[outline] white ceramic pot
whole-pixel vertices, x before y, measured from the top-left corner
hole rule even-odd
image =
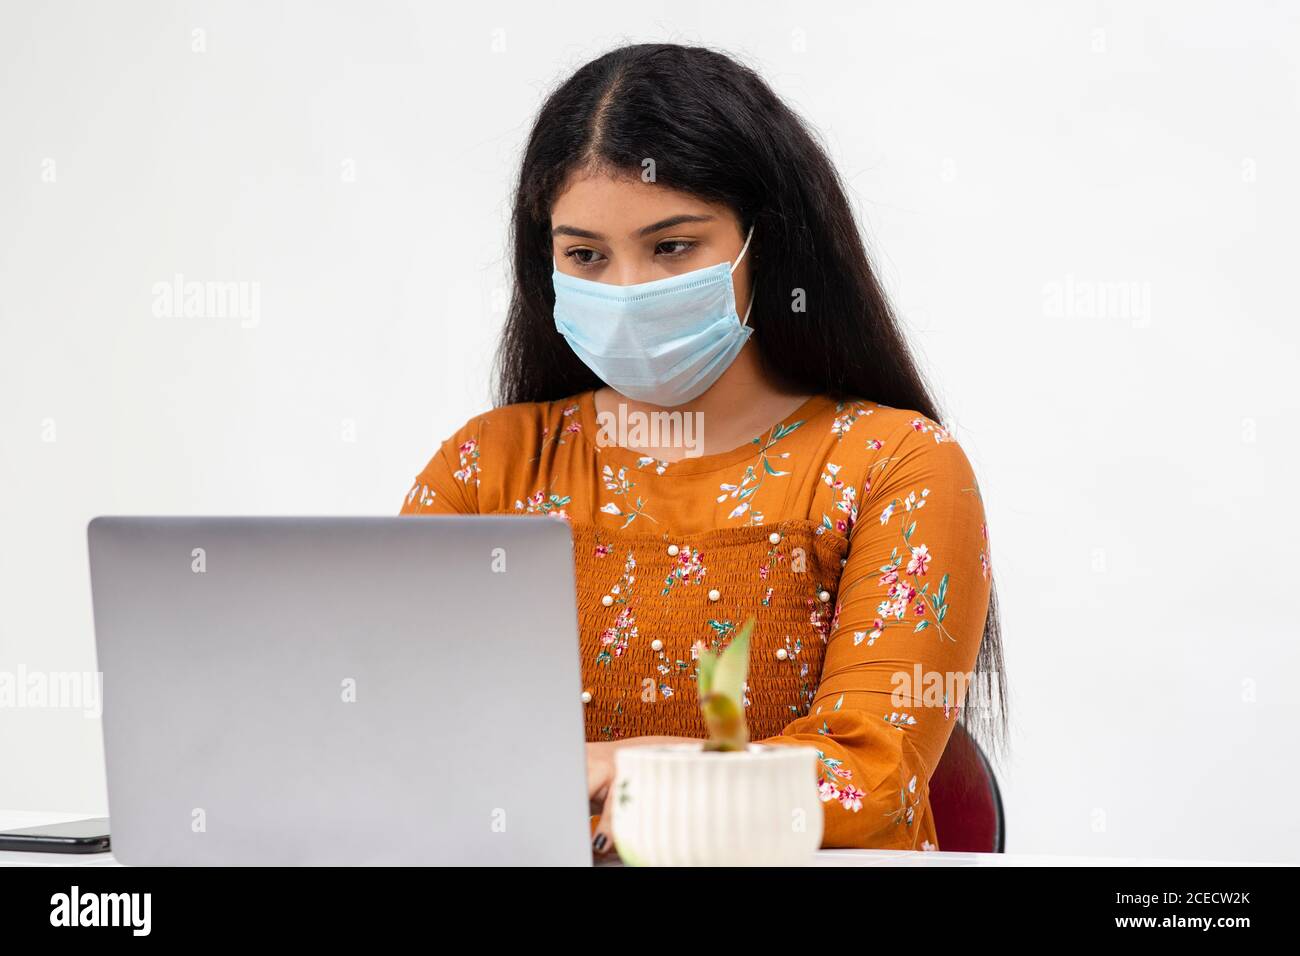
[[[614,841],[620,857],[628,865],[665,866],[780,866],[809,864],[820,846],[823,830],[823,811],[816,785],[816,750],[806,747],[750,744],[745,752],[704,752],[702,743],[618,748],[612,808]]]

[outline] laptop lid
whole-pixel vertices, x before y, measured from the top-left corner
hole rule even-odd
[[[551,518],[406,516],[389,518],[100,517],[88,529],[97,652],[104,683],[103,725],[113,850],[122,863],[150,865],[509,864],[591,865],[571,536],[566,523]]]

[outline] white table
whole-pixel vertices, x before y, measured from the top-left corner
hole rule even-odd
[[[815,866],[1181,866],[1211,867],[1229,865],[1258,865],[1240,862],[1067,856],[1032,854],[1003,854],[839,849],[818,851],[813,862]],[[0,852],[0,865],[59,866],[118,866],[111,853],[83,854]],[[98,815],[91,813],[68,813],[0,810],[0,831],[78,820]]]

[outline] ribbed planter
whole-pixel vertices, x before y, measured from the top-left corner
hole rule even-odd
[[[700,743],[675,745],[620,748],[615,754],[616,768],[613,798],[613,833],[618,853],[625,864],[652,866],[782,866],[809,864],[822,841],[823,813],[815,782],[816,751],[808,747],[750,745],[745,752],[704,752]]]

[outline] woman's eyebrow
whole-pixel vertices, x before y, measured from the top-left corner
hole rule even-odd
[[[571,226],[563,225],[557,225],[552,228],[551,233],[553,237],[561,235],[566,235],[597,240],[604,240],[604,236],[598,233]]]
[[[667,228],[685,223],[714,221],[715,217],[711,215],[682,214],[664,219],[645,227],[638,231],[636,235],[643,237]]]
[[[636,236],[644,237],[667,228],[686,223],[713,221],[717,217],[710,215],[686,214],[680,214],[656,222],[642,228],[635,233]],[[606,237],[599,233],[567,225],[561,224],[553,227],[550,232],[553,237],[564,235],[603,241]]]

